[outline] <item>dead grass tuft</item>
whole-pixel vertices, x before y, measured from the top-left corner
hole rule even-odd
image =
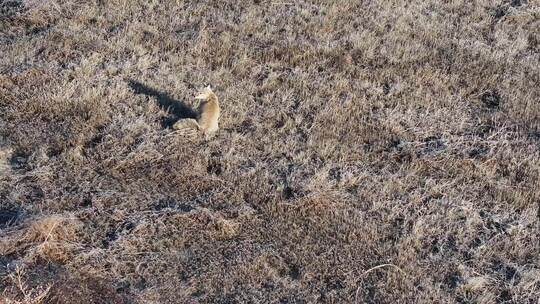
[[[81,226],[80,222],[74,218],[62,216],[54,215],[34,220],[30,223],[27,223],[28,227],[10,232],[6,237],[2,239],[0,250],[4,255],[26,253],[26,260],[32,260],[38,258],[56,262],[65,262],[69,260],[73,253],[79,246],[77,242]]]
[[[19,266],[17,266],[14,272],[10,274],[6,279],[12,283],[16,288],[16,292],[19,296],[6,295],[6,289],[2,295],[6,304],[37,304],[46,303],[52,286],[51,285],[45,286],[40,286],[33,288],[28,287],[26,280],[26,275],[23,269]]]

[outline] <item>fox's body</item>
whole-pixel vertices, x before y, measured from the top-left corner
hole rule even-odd
[[[220,109],[217,97],[209,87],[206,87],[201,94],[198,95],[194,98],[201,100],[201,104],[198,108],[197,120],[193,119],[182,119],[176,122],[173,127],[175,129],[181,131],[182,134],[188,135],[194,134],[198,130],[202,131],[207,139],[208,138],[216,133],[219,128]]]
[[[220,109],[218,100],[216,96],[209,87],[207,88],[203,94],[197,96],[196,98],[203,100],[199,106],[197,123],[198,122],[200,128],[204,133],[207,136],[211,135],[218,131],[219,127],[218,123],[220,115]]]

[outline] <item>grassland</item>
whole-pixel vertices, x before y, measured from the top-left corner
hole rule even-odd
[[[266,1],[10,0],[0,2],[0,303],[537,303],[540,292],[540,4],[537,0],[371,1]],[[205,84],[212,84],[222,106],[221,130],[213,140],[189,139],[172,134],[171,125],[179,118],[192,117],[193,97]]]

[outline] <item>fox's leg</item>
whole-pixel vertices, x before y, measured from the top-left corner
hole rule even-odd
[[[217,131],[211,131],[208,130],[204,131],[205,140],[207,140],[207,141],[215,137]]]

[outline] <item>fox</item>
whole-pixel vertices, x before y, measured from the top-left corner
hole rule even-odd
[[[194,97],[201,102],[197,110],[197,118],[195,119],[190,118],[178,120],[173,126],[173,129],[178,130],[179,133],[190,136],[194,135],[201,130],[206,139],[211,139],[219,129],[220,107],[218,99],[209,85],[203,89],[201,93]]]

